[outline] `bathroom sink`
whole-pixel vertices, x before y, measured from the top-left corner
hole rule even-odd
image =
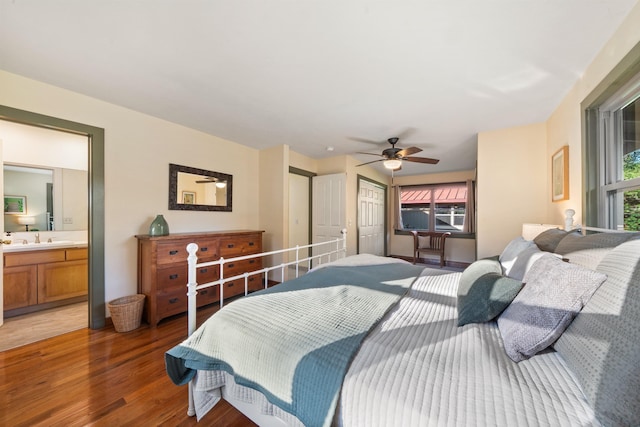
[[[54,240],[51,242],[44,241],[40,243],[29,242],[25,244],[19,241],[15,241],[10,244],[3,244],[3,250],[6,252],[23,251],[27,250],[48,249],[58,247],[66,247],[81,246],[86,245],[86,242],[79,242],[68,240]]]

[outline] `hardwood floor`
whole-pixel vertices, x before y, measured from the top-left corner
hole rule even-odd
[[[83,329],[0,353],[0,426],[187,426],[193,425],[231,427],[256,426],[251,421],[223,400],[200,423],[186,414],[188,390],[186,386],[175,386],[165,373],[164,352],[186,338],[186,317],[182,315],[163,321],[154,330],[144,324],[137,330],[126,333],[116,333],[112,327],[96,330]],[[200,320],[208,317],[217,307],[207,307],[199,312]]]

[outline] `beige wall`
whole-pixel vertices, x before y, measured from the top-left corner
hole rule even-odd
[[[163,213],[172,232],[235,229],[258,229],[259,210],[256,206],[256,199],[259,195],[259,163],[257,150],[102,101],[9,73],[0,70],[0,104],[15,108],[105,128],[105,296],[107,301],[118,297],[136,292],[137,269],[136,234],[147,234],[149,225],[157,213]],[[234,178],[233,212],[203,212],[171,211],[167,209],[169,163],[173,163],[231,174]]]
[[[546,124],[541,123],[532,125],[478,134],[478,177],[477,184],[478,192],[477,211],[478,221],[476,238],[479,258],[499,254],[509,241],[521,233],[522,223],[545,223],[548,190],[549,180],[546,141]]]
[[[393,184],[403,186],[407,185],[428,184],[434,184],[460,182],[464,182],[470,179],[475,180],[475,170],[444,173],[439,173],[409,176],[395,177]],[[445,248],[445,260],[452,261],[468,263],[475,261],[475,239],[465,239],[453,238],[447,240]],[[413,257],[413,236],[397,235],[393,232],[393,226],[395,219],[395,213],[390,201],[390,212],[389,217],[391,233],[389,250],[391,254],[409,257]],[[390,188],[389,195],[392,201],[392,191]]]
[[[548,120],[548,135],[547,156],[549,157],[564,145],[569,145],[570,169],[570,200],[556,203],[547,202],[547,221],[556,224],[564,224],[564,211],[569,208],[576,210],[575,223],[582,223],[583,196],[582,185],[582,118],[581,104],[636,44],[640,43],[640,1],[621,25],[559,105]]]
[[[522,223],[564,224],[564,212],[568,207],[576,210],[575,223],[582,223],[583,194],[582,185],[582,103],[634,46],[640,42],[640,3],[638,3],[579,79],[566,95],[545,123],[481,133],[478,136],[478,258],[500,253],[508,241],[520,234]],[[551,201],[551,190],[549,182],[551,156],[564,145],[569,145],[570,200],[555,203]],[[510,202],[505,208],[505,199]]]

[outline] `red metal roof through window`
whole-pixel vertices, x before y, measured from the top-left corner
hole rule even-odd
[[[435,203],[465,203],[467,199],[467,188],[465,184],[452,184],[433,187],[410,187],[402,190],[401,199],[401,204],[420,204],[431,203],[431,194],[433,190],[434,192]]]

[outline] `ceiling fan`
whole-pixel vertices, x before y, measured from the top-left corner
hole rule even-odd
[[[403,149],[394,147],[397,142],[400,139],[394,136],[386,141],[392,146],[382,151],[382,154],[367,153],[363,152],[358,152],[358,154],[376,155],[383,158],[365,163],[356,166],[361,166],[382,161],[386,169],[397,170],[401,169],[402,161],[430,164],[436,164],[440,161],[437,159],[420,157],[411,156],[422,151],[422,149],[415,147],[411,147]]]

